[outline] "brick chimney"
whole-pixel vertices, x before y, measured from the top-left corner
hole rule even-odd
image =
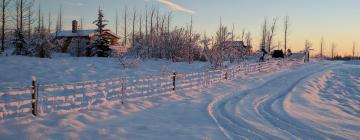
[[[77,33],[78,29],[78,24],[77,20],[73,20],[72,23],[72,33]]]

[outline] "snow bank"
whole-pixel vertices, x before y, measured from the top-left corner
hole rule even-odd
[[[287,96],[284,103],[285,109],[292,117],[296,118],[306,125],[310,126],[314,129],[326,135],[330,138],[335,139],[343,138],[350,139],[356,139],[360,137],[359,131],[360,129],[360,99],[358,95],[360,92],[360,67],[349,67],[345,65],[341,65],[341,66],[329,69],[317,74],[313,77],[310,77],[297,88]]]

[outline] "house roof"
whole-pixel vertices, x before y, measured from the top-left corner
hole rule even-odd
[[[79,37],[77,36],[85,37],[89,37],[95,35],[97,31],[95,30],[97,29],[88,29],[86,30],[79,30],[78,33],[73,33],[72,30],[61,31],[61,32],[56,33],[52,33],[52,35],[59,37]],[[104,32],[108,33],[113,36],[119,39],[120,39],[120,37],[111,31],[106,31]]]

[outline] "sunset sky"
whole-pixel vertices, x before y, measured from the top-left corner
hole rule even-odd
[[[163,11],[173,10],[173,18],[174,26],[184,26],[189,23],[192,15],[194,22],[194,28],[199,33],[205,32],[209,35],[213,35],[219,24],[220,17],[224,24],[231,28],[234,24],[235,29],[238,34],[244,29],[251,32],[253,36],[255,48],[257,48],[260,36],[261,25],[265,18],[271,20],[275,17],[279,18],[277,34],[275,44],[280,41],[283,42],[283,18],[288,15],[291,21],[289,41],[292,49],[297,51],[303,49],[305,40],[311,40],[316,53],[319,52],[320,40],[323,35],[326,42],[326,53],[330,53],[330,47],[332,43],[336,43],[336,49],[339,54],[350,54],[352,51],[352,45],[354,41],[358,44],[357,54],[360,54],[360,19],[360,0],[36,0],[41,3],[44,14],[51,12],[55,21],[60,4],[64,10],[65,27],[69,29],[71,25],[71,20],[78,19],[82,16],[87,27],[91,28],[90,24],[95,19],[99,5],[103,8],[106,18],[110,21],[109,28],[114,29],[116,9],[119,11],[120,22],[121,22],[123,7],[127,6],[131,12],[135,9],[139,12],[145,12],[145,7],[159,7]]]

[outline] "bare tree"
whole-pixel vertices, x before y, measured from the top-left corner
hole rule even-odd
[[[244,29],[242,30],[241,41],[244,42],[246,40],[244,40],[246,37],[246,30]]]
[[[209,61],[211,58],[211,47],[210,49],[211,42],[210,44],[211,40],[211,39],[207,37],[206,33],[204,33],[203,37],[200,42],[203,48],[202,55],[201,54],[202,58],[199,60],[204,61]]]
[[[16,0],[15,2],[16,12],[15,18],[16,22],[16,30],[19,29],[19,14],[20,4],[20,0]]]
[[[56,27],[55,32],[56,30],[56,37],[60,31],[61,33],[63,26],[62,28],[63,24],[62,26],[63,14],[62,5],[60,5],[59,10],[59,14],[58,12]]]
[[[127,30],[128,26],[127,28],[127,22],[128,18],[127,20],[128,12],[127,13],[128,9],[126,5],[125,7],[124,12],[124,36],[123,45],[126,46],[127,46],[127,38],[128,40],[127,36],[128,38],[127,34],[128,34]]]
[[[252,46],[252,39],[251,32],[247,32],[245,36],[245,42],[243,43],[246,43],[246,46],[251,48]]]
[[[18,4],[20,5],[18,10],[19,12],[18,11],[19,15],[19,27],[18,27],[20,32],[24,31],[23,30],[23,23],[24,11],[23,6],[24,8],[24,0],[19,0],[19,3]]]
[[[246,49],[247,53],[246,51],[247,56],[251,55],[251,52],[253,48],[252,42],[253,38],[252,37],[251,32],[247,32],[245,38],[246,45]]]
[[[353,44],[352,54],[353,60],[355,57],[355,51],[356,43],[354,41]]]
[[[165,38],[166,50],[165,54],[168,59],[172,59],[171,58],[169,51],[171,50],[172,46],[171,38],[172,36],[170,35],[172,35],[170,31],[171,17],[172,13],[170,11],[167,16],[167,29]]]
[[[35,1],[33,0],[18,0],[17,4],[16,2],[16,7],[18,7],[17,9],[19,24],[19,28],[22,32],[24,30],[25,26],[24,26],[26,22],[28,22],[32,20],[31,17],[32,13],[32,9]]]
[[[84,25],[83,21],[83,17],[81,15],[80,20],[80,30],[83,30],[83,25]]]
[[[148,9],[149,8],[145,7],[145,38],[144,43],[146,44],[145,47],[147,48],[146,55],[147,58],[150,58],[150,53],[149,55],[150,51],[148,41],[149,41],[148,38],[149,40],[148,33],[148,15],[149,17],[148,13]]]
[[[289,16],[286,16],[284,20],[284,53],[286,57],[287,55],[287,50],[288,36],[289,33],[288,32],[290,24],[290,21]]]
[[[55,33],[56,35],[55,34],[56,38],[59,32],[60,32],[59,29],[59,18],[60,20],[59,16],[60,17],[58,14],[56,21],[55,29]]]
[[[51,33],[51,26],[52,22],[51,17],[51,13],[49,10],[48,17],[48,26],[47,30],[48,28],[48,33]]]
[[[159,48],[159,58],[162,59],[165,57],[166,51],[165,53],[166,49],[166,44],[167,46],[166,37],[166,24],[165,24],[167,20],[166,18],[167,18],[166,14],[165,14],[161,16],[160,22],[161,22],[159,26],[160,26],[159,28],[160,32],[158,36],[158,44],[160,44],[158,50]]]
[[[231,41],[235,41],[235,26],[236,25],[232,24],[231,33],[230,31],[231,35]],[[242,39],[241,41],[243,41]]]
[[[115,32],[117,36],[118,34],[118,12],[116,9],[115,20]]]
[[[324,41],[324,37],[321,38],[320,51],[320,57],[323,58],[323,53]]]
[[[334,53],[336,47],[335,43],[332,43],[331,54],[331,58],[333,61],[335,56],[334,55],[335,51]]]
[[[236,57],[239,56],[243,57],[243,53],[240,52],[243,51],[243,50],[239,48],[235,48],[232,46],[228,44],[226,51],[227,57],[229,59],[230,63],[234,63],[235,60],[239,58]],[[235,40],[235,26],[233,23],[232,27],[231,32],[228,33],[231,33],[230,39],[233,44]],[[245,34],[244,32],[245,32],[243,29],[242,39],[241,41],[245,40],[243,39]]]
[[[229,35],[229,33],[227,27],[223,26],[221,21],[220,20],[220,25],[218,30],[216,33],[216,38],[214,46],[212,46],[212,53],[211,53],[209,61],[216,67],[222,67],[225,59],[225,48],[227,48],[227,41],[229,41],[231,39]]]
[[[143,16],[139,15],[139,34],[142,40],[143,37],[142,26],[142,17]]]
[[[172,15],[171,11],[170,13],[169,11],[167,18],[168,22],[167,23],[167,33],[170,34],[170,23]]]
[[[160,24],[159,26],[160,17],[159,12],[160,14],[159,8],[157,8],[156,13],[156,22],[155,31],[155,35],[159,35],[159,30]]]
[[[41,17],[41,30],[45,31],[45,20],[43,14]]]
[[[155,8],[154,7],[151,11],[150,16],[150,35],[149,39],[150,41],[150,45],[148,45],[148,58],[150,58],[152,54],[151,53],[151,48],[155,47],[154,46],[154,33],[153,20],[155,12]]]
[[[148,37],[148,10],[146,6],[145,13],[145,38],[147,41]]]
[[[310,41],[306,40],[305,43],[305,57],[304,61],[307,62],[309,62],[310,56],[310,50],[312,46],[312,43]]]
[[[27,20],[27,25],[28,29],[27,33],[29,41],[31,39],[32,31],[32,25],[34,22],[34,20],[32,16],[33,16],[33,11],[32,6],[29,6],[28,8],[27,15],[28,19]]]
[[[17,0],[15,4],[16,9],[16,13],[17,27],[14,41],[16,45],[16,48],[13,54],[20,55],[27,55],[31,54],[31,53],[27,47],[25,46],[26,42],[24,36],[24,26],[27,20],[29,20],[29,15],[31,14],[31,10],[29,10],[33,5],[34,4],[34,0]],[[30,20],[29,23],[31,22]],[[28,14],[28,17],[27,16]]]
[[[266,41],[267,43],[268,51],[270,54],[272,47],[272,42],[275,35],[276,26],[278,18],[274,18],[273,21],[273,22],[270,27],[270,30],[268,32]]]
[[[38,15],[38,21],[37,32],[40,32],[41,30],[41,16],[42,18],[41,9],[41,4],[39,4]]]
[[[278,18],[274,18],[272,23],[270,27],[268,27],[268,22],[266,18],[265,18],[264,22],[262,26],[261,38],[260,49],[263,51],[267,51],[267,53],[270,53],[272,48],[271,45],[272,47],[272,42],[275,35],[276,27],[277,22]]]
[[[208,51],[205,49],[209,49],[211,44],[210,43],[211,39],[210,41],[210,37],[209,39],[208,36],[206,34],[205,32],[200,42],[201,43],[203,48],[204,48],[204,51]]]
[[[8,9],[7,9],[11,1],[9,0],[2,0],[1,7],[2,8],[1,11],[2,12],[1,15],[2,15],[1,18],[1,44],[0,53],[4,51],[5,49],[5,30],[7,26],[7,21],[8,21],[7,17],[8,13]]]
[[[62,5],[60,5],[59,14],[59,27],[58,31],[61,32],[63,27],[63,21],[62,23],[63,19],[63,12]]]
[[[136,12],[134,9],[132,24],[132,47],[134,47],[135,43],[135,31],[136,17]]]
[[[267,19],[265,18],[264,22],[262,26],[261,37],[260,49],[264,51],[266,50],[266,42],[268,31]]]
[[[156,9],[155,22],[153,40],[152,49],[153,47],[153,55],[154,55],[153,57],[157,59],[157,58],[161,58],[161,49],[160,49],[161,47],[159,43],[160,37],[160,31],[159,33],[160,27],[160,12],[158,6]]]
[[[193,26],[193,18],[191,17],[190,25],[189,30],[188,41],[189,39],[188,50],[188,63],[191,64],[192,62],[192,48],[191,44],[192,40],[191,42],[192,38],[192,34]]]

